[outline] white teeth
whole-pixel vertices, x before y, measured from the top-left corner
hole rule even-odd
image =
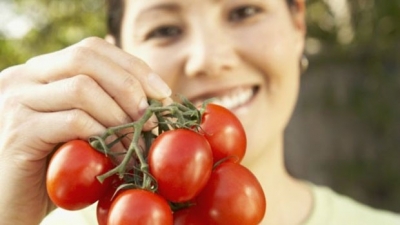
[[[229,109],[233,109],[242,105],[249,101],[253,95],[253,91],[252,88],[239,88],[234,90],[226,95],[217,97],[216,96],[214,102],[212,103],[217,104]]]

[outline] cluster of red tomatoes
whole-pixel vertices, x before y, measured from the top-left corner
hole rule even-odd
[[[119,179],[115,176],[111,176],[100,183],[96,177],[116,167],[106,155],[96,150],[87,142],[79,140],[71,141],[61,146],[52,157],[48,167],[47,182],[48,193],[53,202],[59,207],[70,210],[78,210],[97,202],[97,218],[100,225],[148,224],[159,225],[186,225],[239,224],[254,225],[259,224],[264,216],[266,208],[266,200],[261,186],[254,175],[240,163],[245,154],[246,144],[246,138],[244,130],[236,116],[228,110],[218,105],[208,104],[201,116],[201,120],[198,129],[179,128],[166,131],[157,136],[151,144],[145,157],[148,164],[148,173],[156,182],[156,188],[151,190],[139,188],[119,188],[125,181]]]

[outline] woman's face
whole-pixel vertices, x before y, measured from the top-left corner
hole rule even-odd
[[[232,110],[240,119],[246,130],[248,142],[248,149],[244,163],[248,165],[280,141],[295,104],[299,85],[299,61],[303,48],[304,31],[302,21],[303,15],[302,9],[292,15],[284,0],[130,0],[125,2],[125,9],[121,37],[122,49],[142,59],[169,84],[174,94],[183,95],[196,103],[212,97],[219,103]]]

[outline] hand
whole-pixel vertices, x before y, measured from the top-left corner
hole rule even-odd
[[[147,97],[161,100],[169,97],[170,91],[168,87],[145,63],[114,46],[99,38],[89,38],[60,51],[36,57],[23,64],[6,69],[0,73],[0,193],[0,215],[3,224],[38,224],[53,206],[46,193],[45,180],[46,164],[49,154],[58,143],[76,139],[86,139],[90,136],[101,133],[108,127],[123,124],[139,118],[148,105]]]

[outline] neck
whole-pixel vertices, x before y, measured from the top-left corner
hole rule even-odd
[[[283,136],[278,138],[276,143],[272,143],[265,151],[265,155],[258,157],[257,161],[252,162],[249,168],[256,176],[260,182],[266,195],[267,203],[267,211],[262,225],[276,224],[287,225],[301,224],[309,215],[312,207],[312,195],[307,185],[289,175],[284,164],[283,143]]]

